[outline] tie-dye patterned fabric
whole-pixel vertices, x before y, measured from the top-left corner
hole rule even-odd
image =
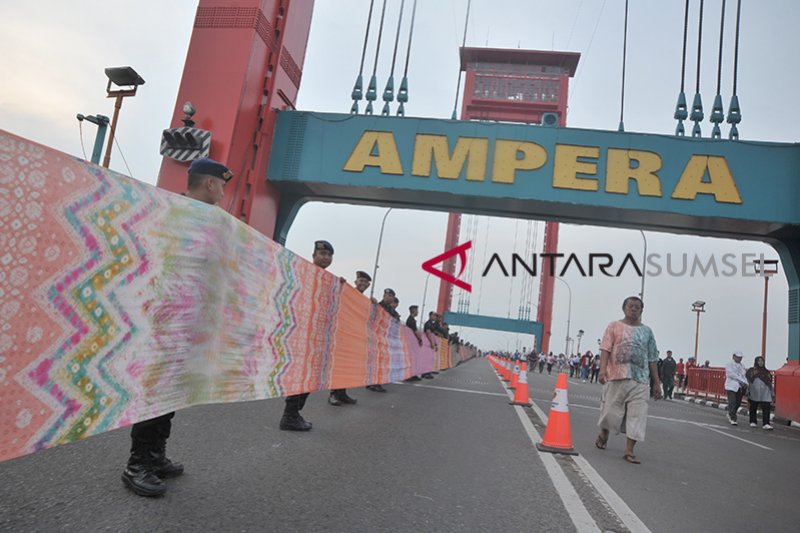
[[[450,366],[450,358],[418,344],[412,332],[389,317],[358,292],[217,208],[150,186],[0,131],[0,461],[96,434],[196,404],[263,399],[325,389],[383,383]]]
[[[632,379],[641,383],[649,384],[649,362],[656,362],[658,358],[658,352],[655,339],[652,331],[647,325],[631,326],[621,321],[614,321],[607,326],[600,345],[600,349],[611,353],[606,369],[608,380]]]

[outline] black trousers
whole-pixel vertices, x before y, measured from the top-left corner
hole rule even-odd
[[[663,380],[663,386],[664,398],[668,398],[672,399],[673,395],[674,387],[674,380]]]
[[[171,429],[171,421],[176,413],[172,412],[161,416],[134,424],[131,429],[131,436],[132,444],[131,451],[148,451],[152,449],[158,449],[165,444],[170,435]]]
[[[303,393],[285,397],[285,405],[284,416],[291,418],[297,418],[303,408],[310,393]]]
[[[732,420],[737,421],[737,413],[742,401],[743,393],[745,391],[741,388],[737,391],[726,391],[728,396],[728,413]]]
[[[757,424],[757,415],[758,407],[760,406],[762,410],[762,424],[765,425],[770,424],[771,402],[758,402],[749,400],[749,413],[750,423]]]

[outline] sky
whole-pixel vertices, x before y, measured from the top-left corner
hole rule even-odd
[[[135,97],[124,100],[110,168],[155,185],[161,160],[158,151],[161,130],[169,126],[192,29],[197,0],[83,1],[0,2],[0,39],[5,51],[0,58],[0,128],[78,157],[91,154],[95,131],[91,124],[78,125],[75,114],[113,114],[113,101],[106,98],[104,67],[132,65],[146,81]],[[466,45],[581,52],[577,74],[570,82],[568,126],[615,131],[619,122],[624,12],[623,0],[472,0]],[[286,247],[310,260],[312,241],[323,238],[332,242],[337,250],[330,271],[352,280],[355,270],[373,271],[382,218],[387,215],[375,291],[391,286],[397,292],[402,310],[413,304],[434,309],[440,281],[421,270],[420,263],[444,251],[445,213],[373,207],[311,203],[303,207],[289,233]],[[731,277],[646,275],[644,322],[653,328],[661,352],[671,349],[677,358],[694,355],[696,320],[690,304],[698,299],[707,302],[699,327],[699,360],[722,366],[734,350],[743,350],[748,365],[760,350],[764,279],[744,276]],[[791,0],[743,2],[739,59],[738,93],[744,118],[739,128],[741,139],[795,143],[800,106],[794,51],[800,48],[800,4]],[[680,84],[684,2],[630,2],[624,112],[626,131],[672,134],[676,123],[672,117]],[[297,109],[347,113],[351,106],[350,93],[358,71],[369,0],[316,0]],[[410,88],[406,116],[450,118],[457,92],[458,51],[463,35],[467,0],[419,0],[409,67]],[[461,242],[473,238],[470,313],[516,318],[526,299],[537,303],[538,277],[525,294],[521,278],[505,278],[496,271],[480,276],[488,254],[524,253],[529,242],[541,252],[543,222],[464,216]],[[572,269],[555,286],[551,351],[566,351],[567,339],[583,329],[580,349],[595,349],[607,323],[620,317],[623,298],[640,292],[642,280],[630,268],[617,278],[584,277]],[[730,252],[740,263],[745,253],[777,259],[777,253],[764,243],[694,237],[646,231],[647,254],[671,255],[678,266],[683,254],[704,262]],[[561,224],[559,249],[582,257],[597,251],[642,258],[645,240],[639,231]],[[787,343],[787,281],[781,272],[769,281],[767,366],[774,369],[785,359]],[[707,116],[716,90],[721,0],[705,1],[700,83]],[[533,344],[530,336],[457,327],[461,336],[485,349],[514,349]],[[727,2],[721,89],[726,109],[731,95],[735,12],[736,2]],[[385,31],[377,72],[381,90],[389,73],[400,0],[388,0]],[[691,0],[685,91],[690,98],[695,92],[697,61],[698,0]],[[402,27],[396,76],[401,76],[412,0],[408,0]],[[377,34],[372,31],[365,70],[371,74]],[[455,291],[453,307],[466,304],[467,294]],[[702,132],[709,137],[711,126],[706,120]],[[376,2],[375,27],[381,2]]]

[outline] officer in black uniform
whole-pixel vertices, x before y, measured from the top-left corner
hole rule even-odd
[[[122,479],[125,485],[137,495],[150,497],[161,496],[167,491],[163,479],[181,475],[184,470],[183,465],[173,462],[166,457],[166,443],[171,431],[171,421],[175,413],[171,412],[155,418],[133,424],[131,431],[131,454],[126,467],[122,474]],[[212,205],[218,205],[224,196],[223,187],[233,177],[233,173],[223,164],[203,157],[192,162],[188,170],[188,184],[185,196]]]
[[[300,414],[310,393],[303,393],[285,397],[285,409],[279,425],[281,430],[294,431],[308,431],[312,428],[312,424],[304,419]],[[314,248],[312,260],[315,265],[326,270],[332,261],[334,250],[330,242],[323,240],[319,240],[314,242]]]

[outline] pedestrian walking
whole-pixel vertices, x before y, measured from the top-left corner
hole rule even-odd
[[[587,351],[580,359],[580,374],[582,382],[586,382],[588,378],[592,359],[591,351]]]
[[[689,389],[690,385],[691,370],[696,368],[696,358],[690,356],[687,361],[686,368],[686,375],[684,385],[684,391],[687,391]]]
[[[732,355],[732,360],[726,364],[726,375],[725,390],[727,391],[728,403],[727,417],[731,425],[738,425],[737,419],[737,415],[743,396],[748,384],[745,368],[741,363],[743,355],[742,351],[735,351]]]
[[[171,421],[176,413],[170,412],[155,418],[133,424],[131,431],[131,445],[130,456],[122,475],[122,481],[131,491],[140,496],[154,497],[164,495],[167,489],[163,479],[179,476],[185,471],[183,465],[171,461],[166,455],[166,444],[171,432]],[[223,187],[234,175],[224,164],[207,158],[193,160],[188,169],[187,191],[183,196],[212,205],[218,205],[224,196]]]
[[[762,429],[767,430],[772,430],[773,428],[770,423],[771,405],[774,399],[774,391],[772,377],[771,373],[765,368],[765,362],[763,357],[759,356],[755,358],[754,366],[746,371],[746,377],[749,383],[748,392],[750,427],[757,427],[757,413],[759,405],[762,410]]]
[[[590,383],[597,383],[600,367],[600,354],[596,354],[592,362],[591,370]]]
[[[666,355],[661,367],[661,379],[664,390],[664,399],[673,399],[674,380],[677,364],[674,359],[671,350],[667,350]]]
[[[680,358],[676,366],[676,373],[678,384],[679,389],[683,390],[685,386],[685,382],[686,366],[683,361],[683,358]]]
[[[652,330],[641,322],[643,303],[639,297],[634,296],[624,299],[622,307],[625,318],[610,323],[607,327],[600,345],[601,357],[599,380],[603,387],[599,422],[600,432],[595,443],[597,448],[605,450],[611,430],[626,433],[626,445],[623,458],[629,463],[640,464],[640,460],[634,453],[635,444],[645,440],[648,404],[649,381],[651,376],[658,383],[653,395],[656,400],[661,398],[661,386],[657,370],[658,351]]]

